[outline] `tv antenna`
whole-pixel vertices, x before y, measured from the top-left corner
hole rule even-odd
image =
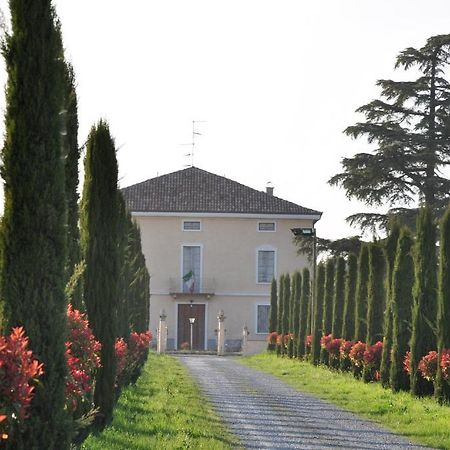
[[[186,166],[187,167],[193,167],[194,165],[194,157],[195,153],[196,137],[198,136],[202,136],[202,133],[199,132],[196,127],[196,124],[200,123],[204,123],[207,121],[201,120],[193,120],[192,123],[192,139],[191,143],[187,144],[180,144],[183,145],[187,145],[191,146],[191,152],[184,155],[188,157],[190,156],[191,160],[191,164]]]

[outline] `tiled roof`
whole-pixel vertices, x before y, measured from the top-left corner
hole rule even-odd
[[[186,169],[160,176],[122,189],[123,194],[128,210],[135,212],[180,212],[203,213],[230,213],[253,214],[308,215],[320,215],[320,212],[310,209],[251,188],[239,183],[195,167],[191,167]]]

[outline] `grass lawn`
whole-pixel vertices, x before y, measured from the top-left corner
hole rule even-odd
[[[354,378],[351,374],[334,372],[325,367],[315,367],[308,363],[286,358],[280,358],[272,354],[264,353],[262,354],[238,359],[239,362],[259,370],[275,375],[298,390],[314,394],[323,399],[376,422],[389,429],[405,436],[410,440],[436,448],[450,449],[450,406],[439,406],[432,398],[413,398],[410,394],[405,392],[394,394],[389,390],[383,389],[379,383],[371,383],[367,384]]]
[[[164,355],[158,355],[152,352],[141,376],[135,386],[130,386],[123,391],[114,412],[113,422],[101,433],[96,436],[92,435],[86,440],[81,448],[87,450],[100,450],[201,449],[227,449],[236,448],[237,444],[235,440],[220,422],[217,416],[194,384],[184,367],[175,358]]]

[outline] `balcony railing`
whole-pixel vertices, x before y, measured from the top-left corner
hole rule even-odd
[[[169,291],[172,296],[186,296],[195,295],[210,296],[214,295],[215,291],[215,279],[209,278],[200,278],[194,277],[193,279],[186,281],[182,277],[178,278],[169,278]]]

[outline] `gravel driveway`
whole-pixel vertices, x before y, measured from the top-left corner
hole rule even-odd
[[[244,366],[227,357],[187,355],[178,358],[187,367],[204,393],[210,400],[231,430],[240,439],[243,446],[248,449],[357,449],[361,450],[384,449],[425,449],[370,422],[359,418],[332,405],[307,394],[299,393],[275,377]]]

